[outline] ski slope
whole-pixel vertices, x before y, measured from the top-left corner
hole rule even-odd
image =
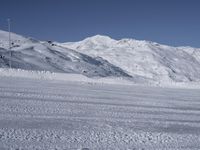
[[[84,81],[63,80],[36,78],[30,78],[7,75],[2,75],[0,79],[0,149],[5,150],[9,149],[16,150],[22,149],[31,150],[62,150],[66,149],[83,150],[106,149],[106,150],[139,149],[144,150],[167,149],[200,149],[200,90],[194,89],[160,88],[129,85],[107,84],[95,83]]]

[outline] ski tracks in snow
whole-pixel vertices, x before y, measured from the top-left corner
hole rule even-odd
[[[87,149],[91,150],[96,149],[200,149],[200,90],[195,90],[158,88],[137,86],[90,84],[85,84],[77,82],[46,81],[31,79],[1,77],[0,82],[0,149],[52,149],[56,150],[71,149]]]

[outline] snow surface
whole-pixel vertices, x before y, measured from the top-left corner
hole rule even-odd
[[[16,69],[0,68],[0,77],[8,77],[27,78],[31,79],[48,80],[67,81],[73,82],[77,82],[89,84],[97,84],[97,83],[101,84],[105,84],[124,85],[146,86],[153,87],[173,88],[192,89],[200,89],[200,84],[197,82],[170,82],[162,83],[162,84],[155,82],[147,82],[147,81],[140,78],[134,78],[131,80],[126,78],[120,77],[114,77],[94,78],[90,78],[80,74],[74,74],[58,73],[46,71],[32,71],[28,70]]]
[[[107,150],[138,149],[142,150],[169,149],[200,149],[200,89],[194,89],[163,88],[139,86],[123,84],[101,84],[101,82],[93,84],[93,80],[81,75],[75,75],[69,74],[65,77],[63,73],[56,79],[57,74],[48,72],[37,72],[31,71],[0,69],[0,149],[25,150],[62,150],[66,149],[83,150],[105,149]]]

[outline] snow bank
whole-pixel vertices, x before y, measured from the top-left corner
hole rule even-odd
[[[32,79],[49,80],[57,80],[64,81],[81,82],[93,83],[110,84],[122,84],[131,85],[135,83],[129,81],[122,78],[89,78],[83,75],[79,74],[75,74],[67,73],[69,74],[63,73],[56,73],[48,71],[34,71],[30,70],[14,69],[0,68],[0,77],[13,77],[28,78]]]
[[[35,79],[44,80],[56,80],[61,81],[80,82],[90,84],[113,84],[124,85],[128,85],[147,86],[156,87],[179,88],[196,89],[200,89],[200,82],[161,82],[163,83],[157,82],[150,82],[140,81],[138,81],[142,79],[137,78],[133,79],[135,80],[129,80],[128,78],[116,77],[95,78],[89,78],[85,76],[80,74],[62,73],[57,73],[46,71],[34,71],[18,69],[14,69],[0,68],[0,77],[11,77]]]

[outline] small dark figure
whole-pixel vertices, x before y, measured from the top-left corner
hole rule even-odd
[[[0,56],[1,59],[5,58],[5,56],[1,55]]]
[[[48,40],[50,41],[46,41],[50,44],[52,44],[52,41]]]

